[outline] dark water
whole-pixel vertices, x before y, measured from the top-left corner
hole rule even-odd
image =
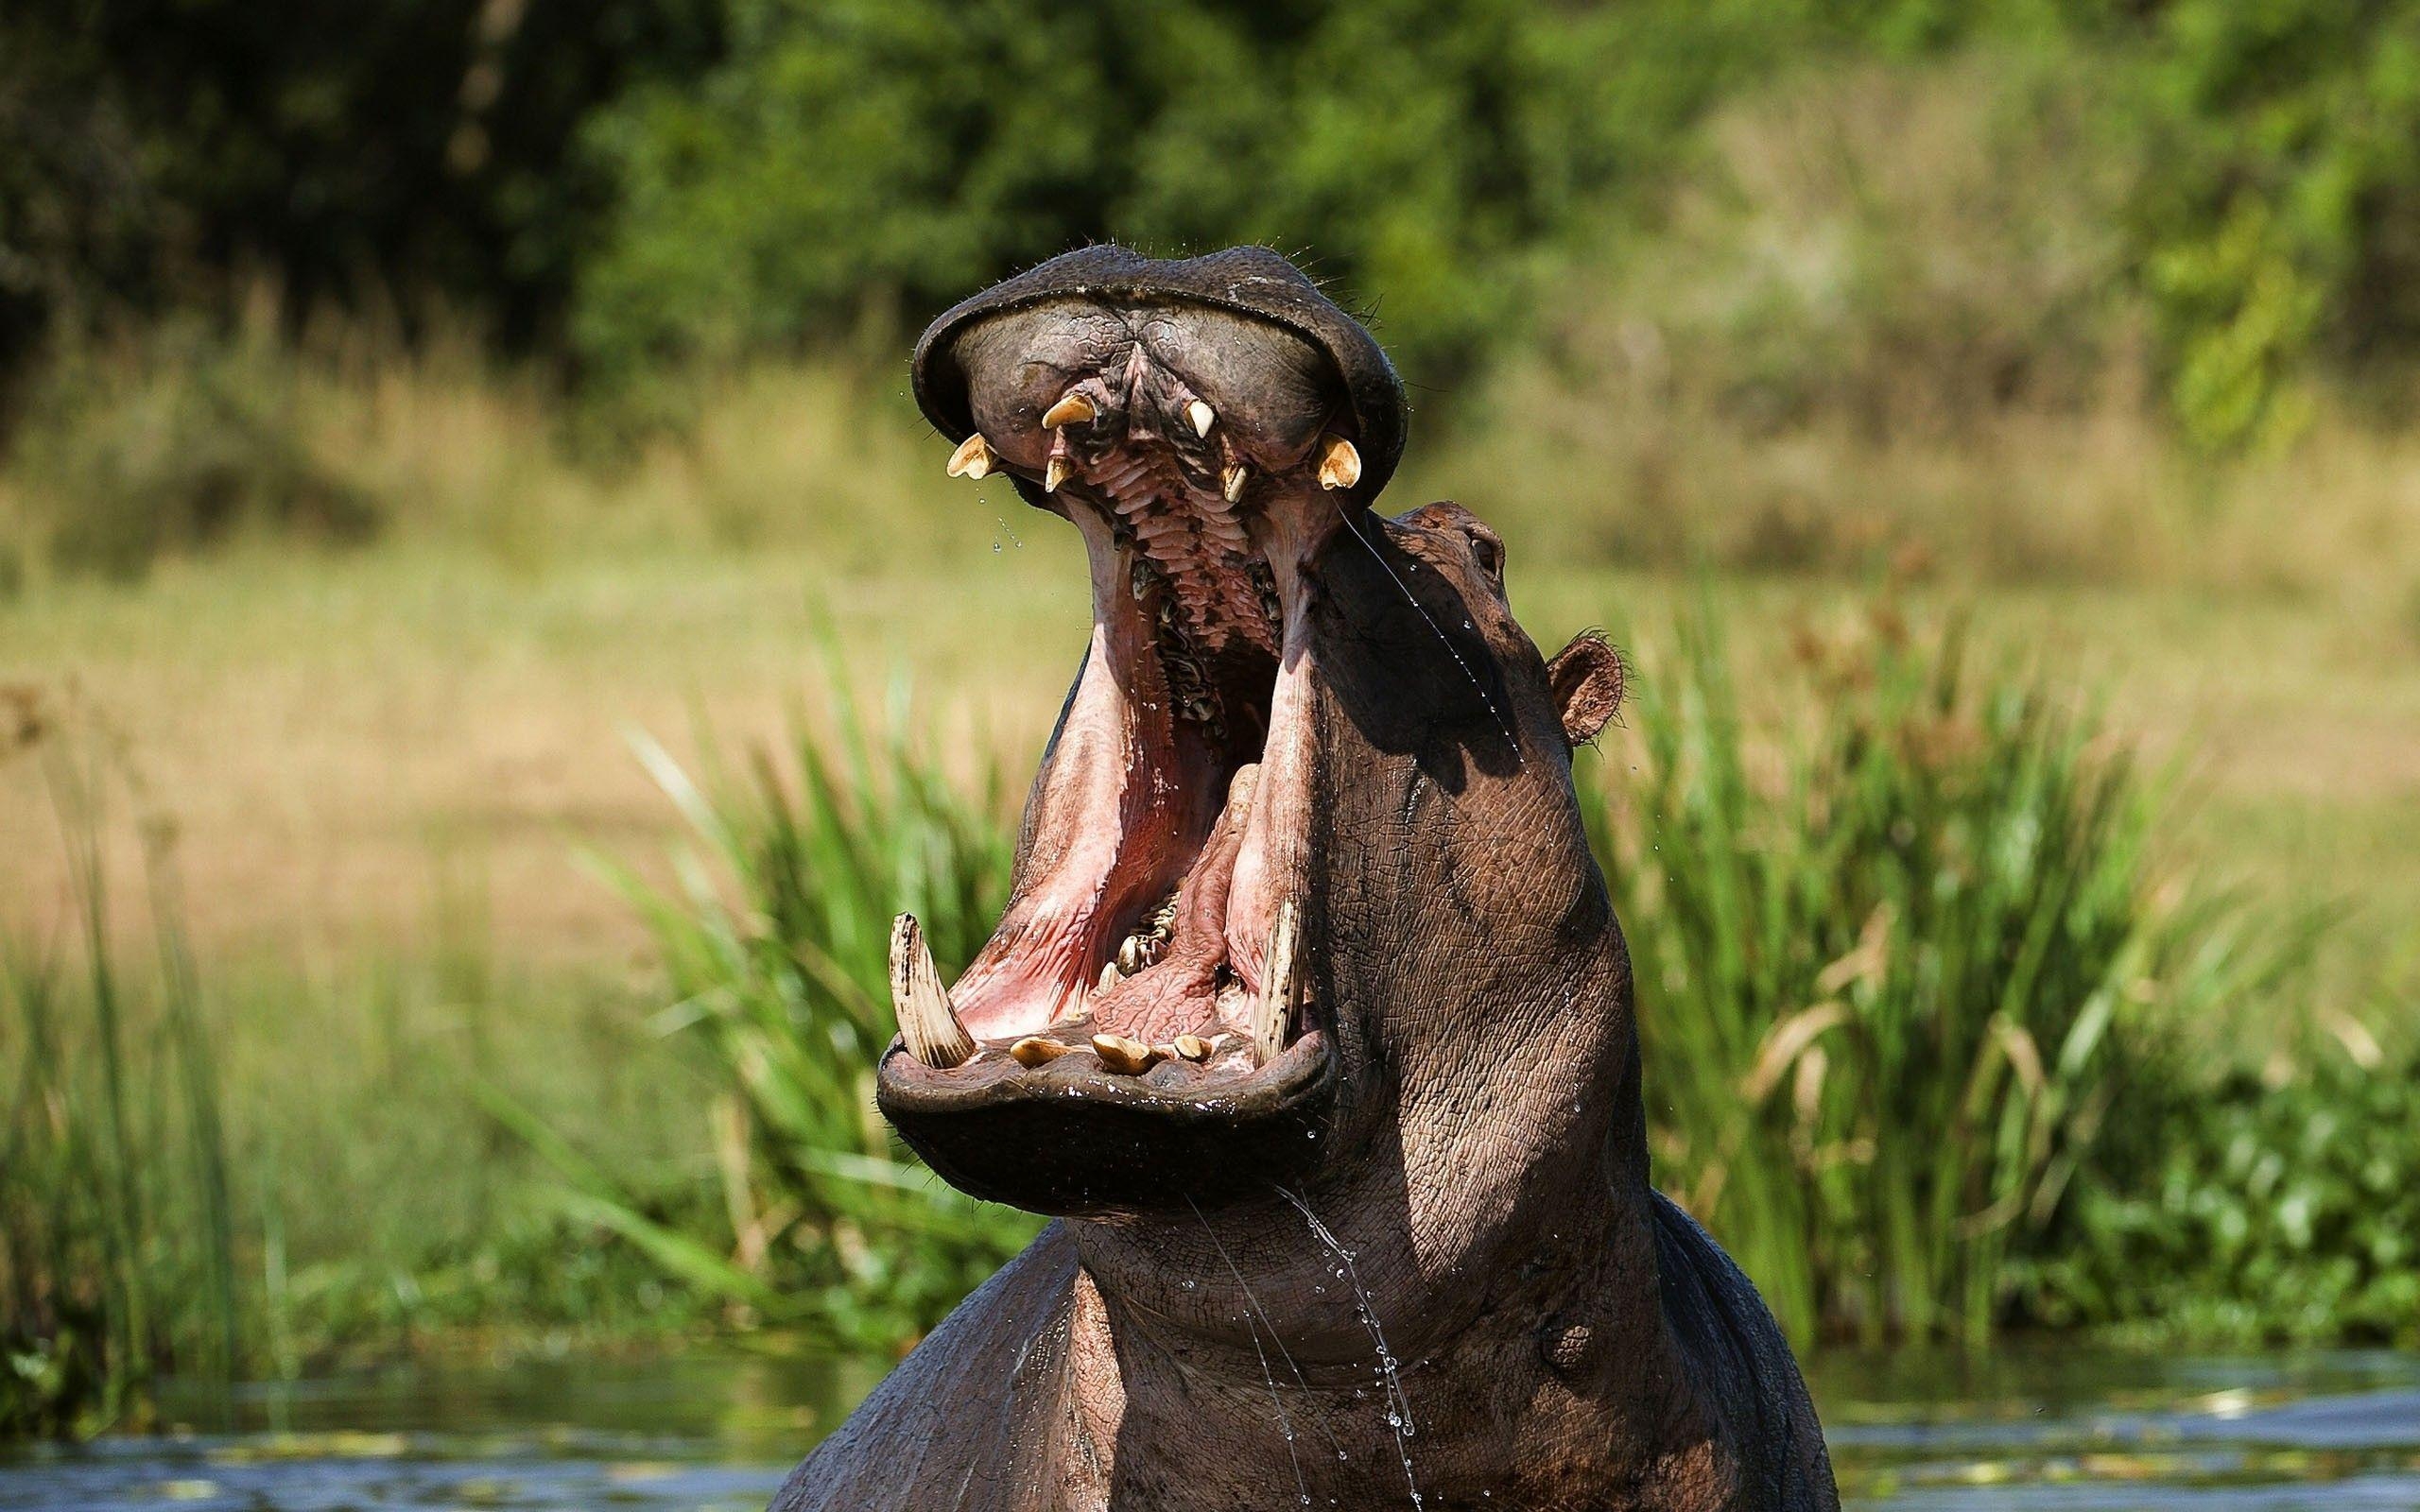
[[[172,1434],[0,1458],[0,1508],[234,1512],[432,1512],[492,1508],[640,1512],[756,1512],[787,1466],[879,1378],[881,1363],[701,1351],[666,1361],[569,1361],[499,1367],[433,1367],[242,1391],[233,1398],[174,1397],[170,1412],[186,1425]],[[1959,1512],[2420,1512],[2420,1357],[2376,1354],[2263,1359],[2169,1359],[2035,1349],[1968,1362],[1910,1357],[1818,1359],[1810,1369],[1847,1502],[1858,1507]]]

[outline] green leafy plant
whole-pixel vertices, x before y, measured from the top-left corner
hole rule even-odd
[[[2184,1337],[2250,1345],[2355,1342],[2410,1347],[2420,1341],[2420,1063],[2383,1058],[2365,1033],[2354,1033],[2355,1053],[2322,1045],[2262,1075],[2246,1071],[2181,1082],[2108,1153],[2098,1179],[2080,1185],[2063,1243],[2026,1259],[2015,1278],[2030,1316],[2051,1327],[2104,1327],[2148,1342]]]
[[[2295,934],[2269,935],[2223,900],[2185,898],[2160,886],[2152,861],[2153,794],[2096,723],[2031,676],[1977,668],[1957,633],[1918,640],[1886,609],[1854,640],[1804,639],[1805,719],[1772,746],[1752,733],[1711,608],[1703,606],[1642,662],[1637,778],[1600,785],[1592,813],[1633,938],[1661,1177],[1733,1249],[1791,1332],[1980,1339],[2008,1305],[2007,1263],[2057,1216],[2101,1127],[2152,1066],[2150,1026],[2192,1020],[2273,986],[2299,956]]]
[[[698,1054],[727,1091],[713,1111],[722,1211],[705,1233],[663,1221],[540,1127],[517,1124],[571,1180],[560,1198],[579,1216],[624,1235],[676,1279],[758,1315],[858,1347],[890,1346],[929,1326],[1038,1228],[1028,1215],[969,1200],[925,1172],[895,1143],[873,1106],[873,1066],[895,1030],[887,986],[889,935],[896,912],[914,911],[944,970],[963,965],[984,939],[1007,887],[1009,852],[995,770],[986,769],[969,799],[903,734],[870,731],[846,696],[836,694],[831,743],[801,736],[790,773],[759,752],[742,781],[700,783],[653,742],[639,742],[640,756],[686,821],[695,846],[675,859],[676,885],[659,888],[624,864],[600,863],[648,920],[662,954],[672,1000],[656,1022]],[[906,729],[904,702],[885,728]]]

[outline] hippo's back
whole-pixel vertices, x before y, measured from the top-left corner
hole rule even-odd
[[[1761,1512],[1838,1512],[1838,1492],[1812,1400],[1779,1327],[1747,1278],[1703,1228],[1660,1192],[1652,1199],[1663,1304],[1669,1325],[1702,1372],[1702,1387],[1723,1418],[1737,1457],[1740,1481],[1737,1506]]]
[[[1056,1225],[961,1303],[787,1479],[769,1512],[963,1508],[971,1512],[1030,1512],[1058,1505],[1065,1424],[1068,1327],[1077,1273],[1075,1245],[1063,1225]]]

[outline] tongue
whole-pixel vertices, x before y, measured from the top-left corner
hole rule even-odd
[[[1219,971],[1227,954],[1225,929],[1230,885],[1250,814],[1260,766],[1247,763],[1234,773],[1223,808],[1192,868],[1179,885],[1171,938],[1158,965],[1119,982],[1092,1000],[1093,1032],[1116,1032],[1151,1044],[1165,1043],[1181,1034],[1214,1035],[1221,1030],[1216,1008]]]

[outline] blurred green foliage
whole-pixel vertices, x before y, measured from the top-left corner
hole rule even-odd
[[[1006,272],[1084,242],[1111,237],[1169,252],[1266,241],[1384,303],[1374,312],[1415,370],[1475,351],[1520,309],[1528,265],[1649,140],[1701,98],[1710,79],[1647,78],[1666,98],[1624,89],[1643,69],[1608,67],[1631,35],[1666,43],[1665,63],[1727,51],[1697,46],[1740,26],[1741,8],[1561,12],[1498,0],[1360,0],[1282,8],[1167,0],[1115,7],[1054,7],[1011,0],[733,0],[731,57],[699,86],[656,86],[601,114],[591,136],[623,192],[613,236],[582,279],[579,330],[588,349],[622,369],[830,333],[868,314],[916,321]]]
[[[942,966],[955,975],[983,944],[1009,883],[1010,839],[996,820],[1004,799],[994,768],[970,796],[952,785],[931,753],[908,739],[903,698],[881,732],[868,728],[835,677],[834,738],[800,737],[789,770],[760,750],[743,777],[719,771],[703,786],[659,747],[643,742],[639,754],[683,818],[695,847],[676,858],[677,886],[659,888],[618,863],[601,864],[646,919],[665,962],[673,999],[656,1024],[688,1049],[721,1094],[715,1108],[717,1209],[655,1205],[576,1151],[538,1119],[492,1099],[492,1108],[565,1177],[556,1199],[571,1215],[610,1229],[661,1268],[666,1280],[748,1320],[778,1323],[860,1350],[893,1347],[927,1330],[1040,1228],[1031,1216],[970,1198],[939,1181],[902,1148],[873,1108],[873,1067],[895,1030],[890,1004],[889,942],[896,912],[915,913]]]
[[[1084,241],[1114,236],[1169,253],[1257,240],[1305,257],[1349,301],[1369,306],[1415,383],[1436,386],[1536,335],[1616,248],[1651,261],[1694,255],[1671,220],[1709,117],[1843,62],[1924,76],[1988,64],[2066,83],[2072,97],[2026,144],[2095,190],[2110,249],[2081,314],[2103,350],[2148,331],[2147,378],[2197,445],[2228,450],[2292,434],[2314,378],[2399,366],[2420,331],[2420,0],[1720,0],[1536,8],[1503,0],[1324,0],[1287,7],[1191,0],[1073,9],[1016,0],[616,0],[598,8],[531,7],[515,0],[392,0],[343,8],[31,0],[0,17],[0,367],[20,366],[56,325],[238,299],[247,277],[267,274],[300,312],[334,303],[410,321],[434,300],[481,319],[505,345],[556,354],[614,384],[747,353],[860,342],[890,354],[903,332],[989,280]],[[1954,348],[1957,325],[1923,328],[1920,305],[1877,328]],[[1927,134],[1910,124],[1896,149],[1921,163]],[[2009,352],[1984,352],[1976,371],[2003,372]],[[2057,226],[2016,206],[1997,222]]]
[[[17,475],[34,485],[51,556],[60,567],[124,579],[139,576],[163,553],[212,543],[251,529],[342,543],[364,540],[382,524],[383,502],[310,444],[299,370],[280,345],[254,333],[245,339],[220,341],[183,320],[170,323],[129,357],[80,351],[53,362],[32,391],[19,439]]]
[[[1799,636],[1805,708],[1771,750],[1751,730],[1715,615],[1703,606],[1644,664],[1636,777],[1594,787],[1590,816],[1634,949],[1660,1177],[1732,1249],[1793,1335],[1983,1340],[2017,1312],[2011,1283],[2022,1256],[2066,1246],[2075,1187],[2100,1177],[2095,1145],[2106,1125],[2132,1118],[2143,1091],[2172,1095],[2192,1072],[2155,1056],[2167,1034],[2248,1001],[2269,1001],[2307,958],[2311,931],[2250,919],[2234,901],[2162,888],[2152,849],[2155,794],[2097,724],[2020,670],[1974,663],[1958,634],[1915,635],[1886,602],[1861,627]]]
[[[577,129],[597,104],[653,73],[691,74],[719,49],[717,0],[600,0],[577,6],[528,5],[525,0],[362,0],[338,6],[230,0],[15,0],[0,11],[0,370],[21,364],[56,327],[194,305],[223,312],[248,296],[251,279],[268,277],[298,313],[333,303],[408,322],[432,299],[479,313],[507,343],[543,342],[556,322],[576,261],[609,190],[570,152]]]
[[[2111,1137],[2103,1178],[2082,1186],[2062,1245],[2031,1256],[2014,1280],[2033,1318],[2053,1327],[2087,1320],[2147,1338],[2222,1339],[2238,1343],[2420,1343],[2420,1067],[2324,1050],[2271,1077],[2238,1072],[2214,1086],[2163,1085]]]

